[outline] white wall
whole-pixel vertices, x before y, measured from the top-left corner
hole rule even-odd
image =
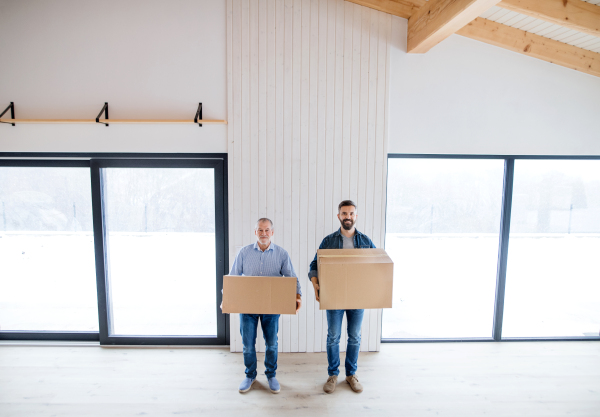
[[[155,0],[107,0],[101,3],[88,0],[0,0],[0,108],[14,100],[18,118],[94,118],[106,100],[110,103],[111,118],[193,118],[198,101],[204,102],[204,118],[227,119],[230,126],[144,125],[0,125],[0,152],[229,152],[230,250],[232,261],[238,247],[254,242],[253,228],[256,218],[266,216],[276,221],[275,241],[289,251],[303,286],[305,304],[299,316],[282,318],[280,345],[284,351],[323,351],[326,325],[306,276],[309,262],[322,238],[337,228],[336,207],[341,199],[352,198],[359,204],[358,228],[372,237],[377,246],[383,246],[385,219],[386,153],[397,153],[534,154],[600,154],[600,79],[455,35],[423,55],[406,55],[406,21],[341,0],[180,0],[167,2]],[[378,350],[381,314],[368,312],[363,329],[363,350]],[[233,315],[231,331],[233,350],[241,350],[237,317]]]
[[[390,102],[389,153],[505,154],[562,155],[600,155],[600,78],[509,51],[454,34],[424,55],[406,54],[406,19],[394,17],[392,21],[392,41],[390,64]]]
[[[253,231],[256,219],[269,216],[275,222],[275,242],[285,248],[290,254],[304,293],[304,306],[297,316],[282,316],[279,346],[283,352],[325,351],[326,319],[314,297],[314,292],[307,278],[308,267],[322,238],[338,229],[337,206],[343,199],[353,199],[359,206],[357,228],[371,237],[378,247],[382,247],[385,224],[385,190],[387,143],[387,74],[391,15],[339,0],[228,0],[229,122],[229,204],[231,265],[239,247],[255,242]],[[361,350],[379,350],[381,311],[367,309],[363,322]],[[231,351],[242,351],[238,315],[231,315]],[[258,339],[259,349],[264,351],[264,342],[260,333]]]
[[[3,110],[11,101],[15,102],[16,118],[35,118],[94,119],[105,102],[109,101],[109,117],[117,119],[193,119],[199,102],[203,102],[203,117],[207,119],[227,119],[226,60],[226,1],[196,0],[161,1],[157,0],[106,0],[101,2],[88,0],[0,0],[0,106]],[[28,125],[0,125],[0,152],[227,152],[227,129],[225,125],[136,125]]]

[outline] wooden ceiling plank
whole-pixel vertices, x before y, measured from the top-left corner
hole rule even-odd
[[[600,77],[600,53],[593,52],[527,32],[481,18],[477,18],[456,32],[457,34],[543,60],[595,76]]]
[[[500,0],[430,0],[420,8],[408,19],[407,52],[412,53],[424,53],[454,33],[462,27],[490,8],[498,4]]]
[[[580,0],[503,0],[497,5],[500,7],[532,17],[546,21],[591,35],[600,36],[600,7],[596,5]]]
[[[422,6],[427,2],[424,0],[345,0],[347,1],[397,16],[407,19]]]

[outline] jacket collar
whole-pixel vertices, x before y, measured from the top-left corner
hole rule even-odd
[[[334,231],[334,235],[342,237],[343,235],[341,233],[341,226],[335,233]],[[362,233],[358,231],[359,230],[355,228],[355,235],[353,236],[362,235]]]

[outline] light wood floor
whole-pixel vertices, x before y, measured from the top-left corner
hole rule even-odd
[[[198,416],[355,416],[532,416],[600,416],[600,343],[596,342],[488,343],[383,344],[381,353],[360,353],[358,377],[366,389],[360,394],[353,393],[344,381],[332,395],[323,394],[322,386],[326,379],[326,355],[321,353],[280,354],[278,376],[282,387],[279,395],[268,392],[263,363],[259,365],[258,383],[246,394],[238,393],[237,388],[244,375],[242,355],[223,349],[190,348],[176,349],[22,346],[0,345],[0,417],[23,416]]]

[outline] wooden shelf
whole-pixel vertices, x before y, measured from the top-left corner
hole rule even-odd
[[[10,123],[47,124],[101,124],[106,123],[111,124],[198,124],[227,124],[227,121],[223,120],[199,120],[195,123],[193,119],[185,119],[181,120],[175,119],[165,119],[161,120],[157,119],[100,119],[98,123],[97,123],[95,119],[10,119],[2,118],[0,122]]]

